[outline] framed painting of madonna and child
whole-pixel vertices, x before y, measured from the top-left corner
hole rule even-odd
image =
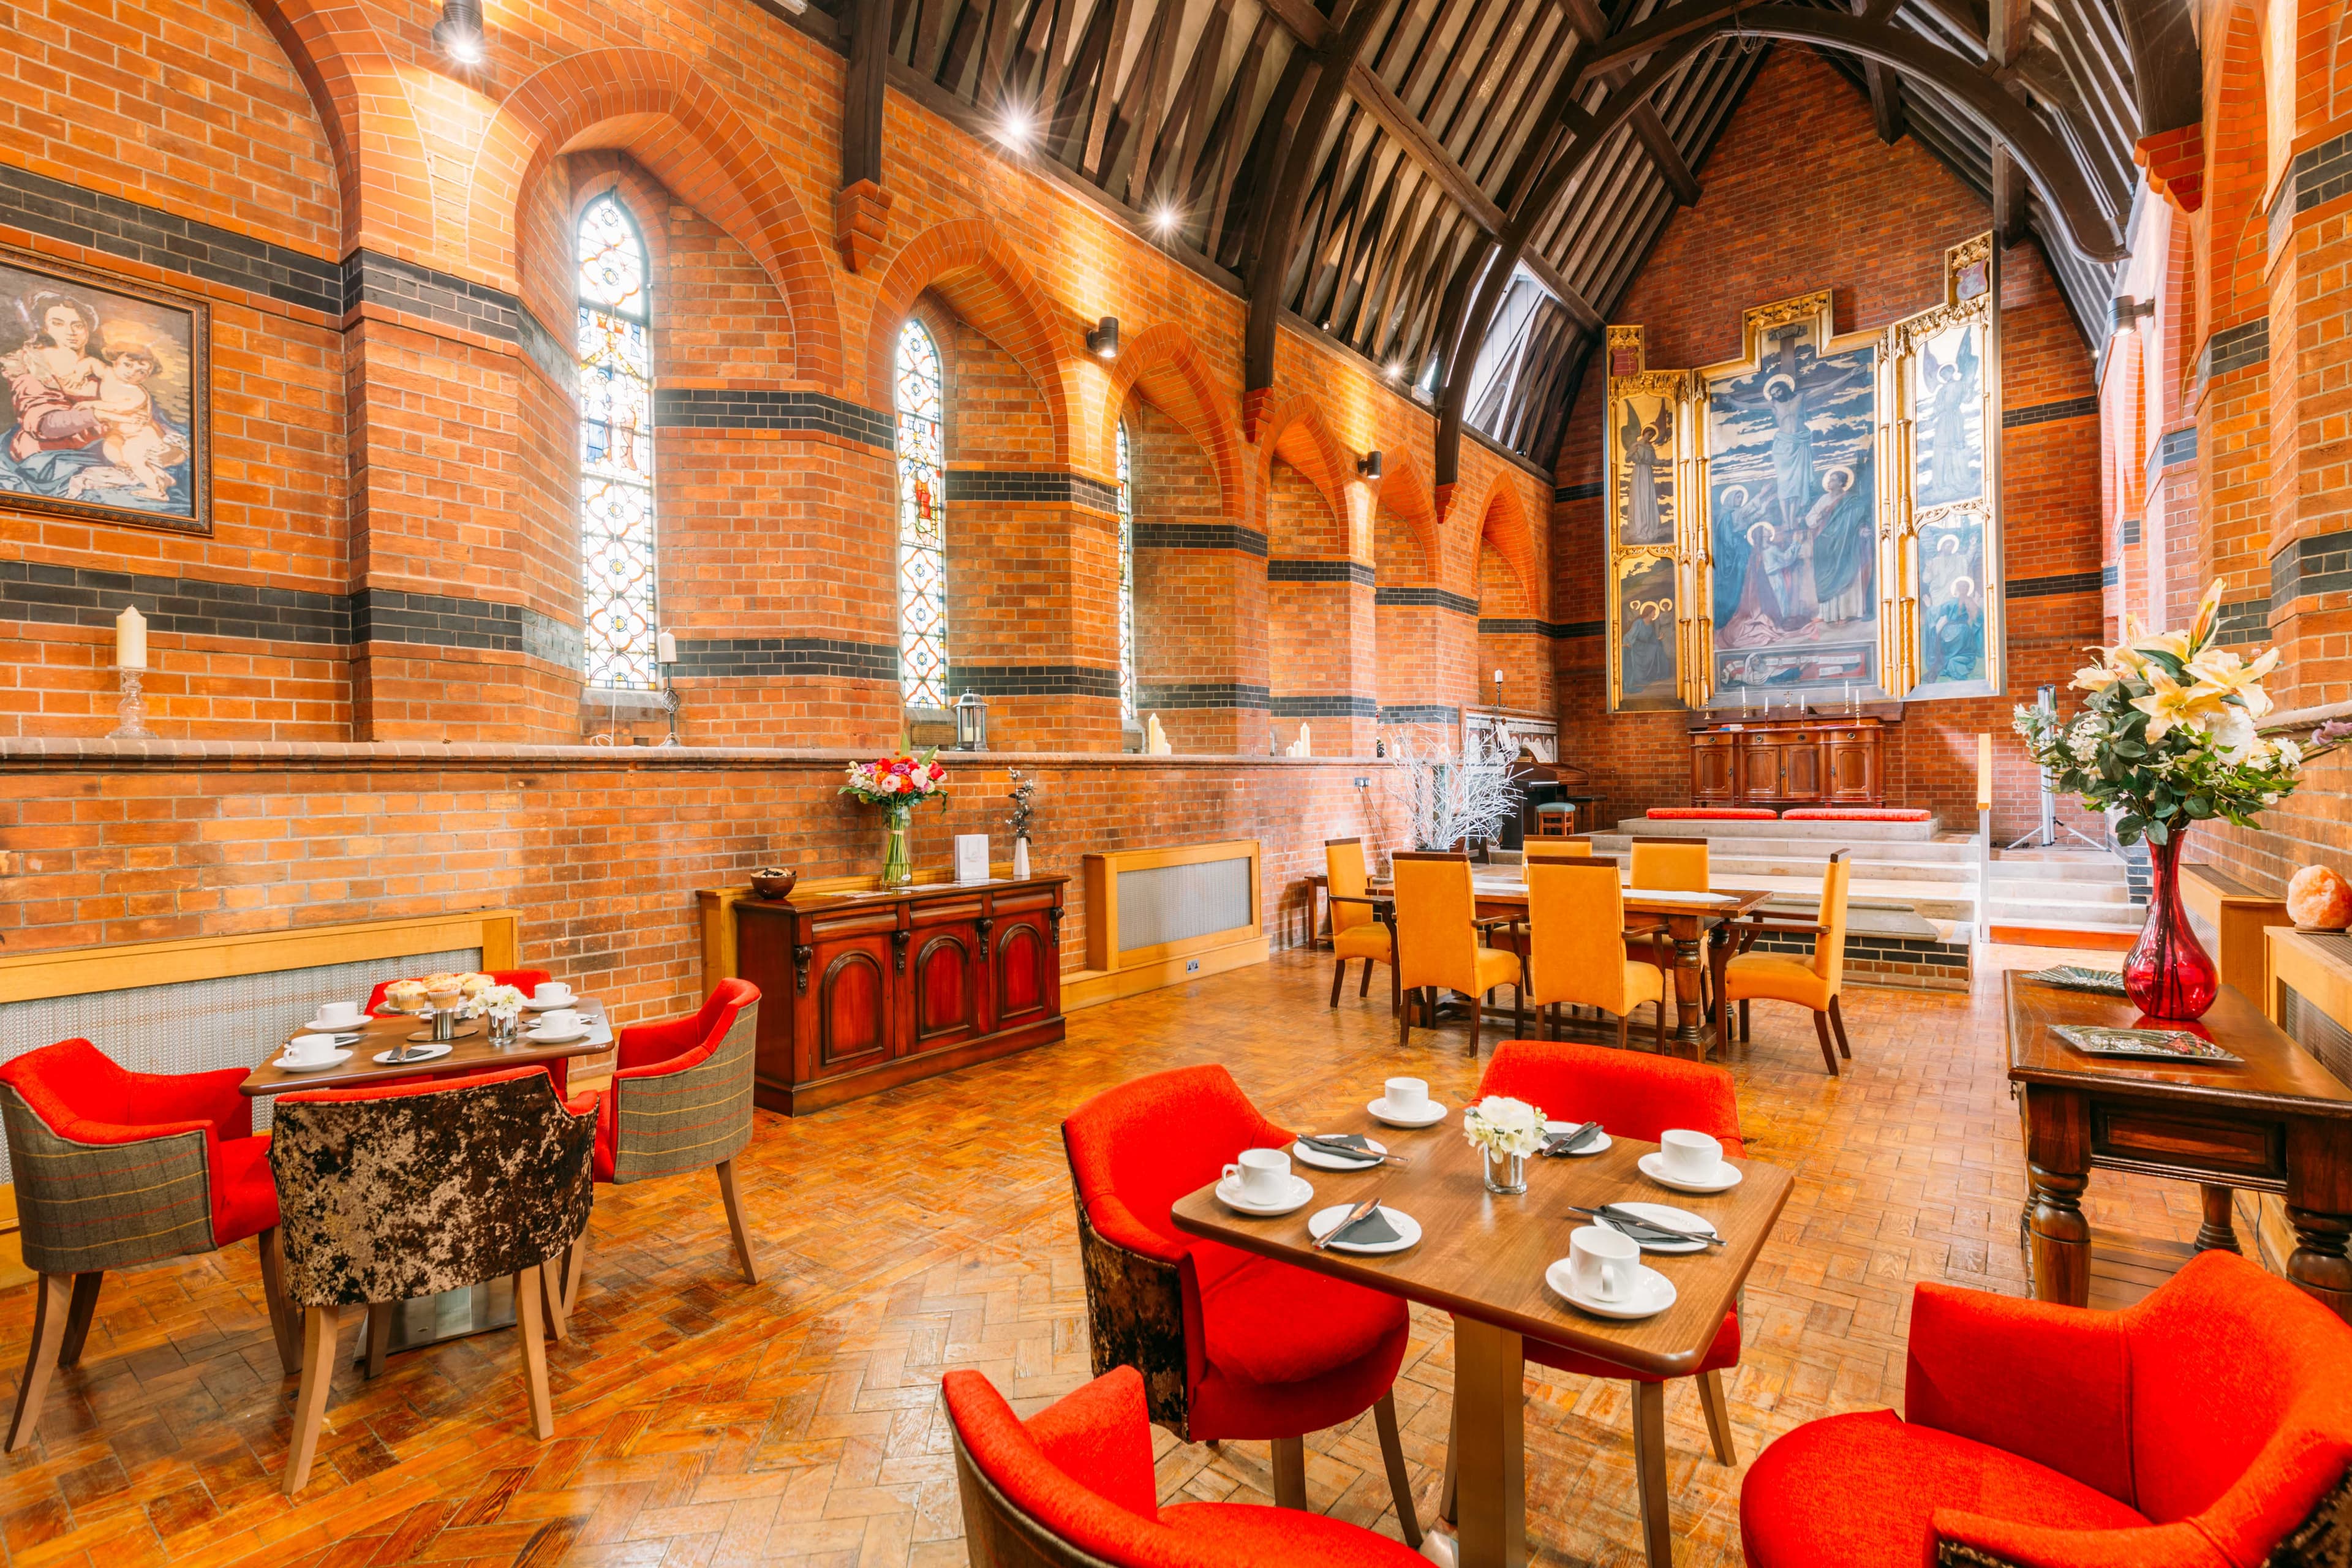
[[[211,532],[208,437],[210,308],[201,300],[10,247],[0,247],[0,374],[5,378],[10,404],[0,431],[0,509],[42,511],[195,533]]]

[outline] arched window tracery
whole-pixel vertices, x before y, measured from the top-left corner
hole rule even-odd
[[[898,564],[900,658],[903,701],[909,708],[947,709],[948,637],[943,501],[942,384],[939,349],[927,327],[911,318],[899,332],[896,360],[895,397],[899,489]]]
[[[583,638],[587,681],[596,687],[649,690],[658,689],[656,546],[653,440],[653,385],[647,252],[636,224],[615,196],[606,194],[588,203],[576,231],[577,354],[580,419],[579,528],[583,584]]]

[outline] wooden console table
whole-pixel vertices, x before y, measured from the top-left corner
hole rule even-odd
[[[1853,716],[1839,719],[1799,718],[1701,723],[1691,730],[1691,799],[1696,805],[1885,805],[1884,724],[1874,716]]]
[[[2088,1301],[2090,1236],[2080,1201],[2095,1166],[2197,1181],[2205,1190],[2205,1217],[2198,1247],[2237,1248],[2230,1216],[2231,1188],[2283,1193],[2298,1245],[2286,1264],[2291,1279],[2352,1321],[2352,1264],[2346,1253],[2352,1228],[2352,1091],[2261,1013],[2245,994],[2225,984],[2212,1008],[2192,1028],[2245,1060],[2240,1068],[2091,1058],[2052,1034],[2053,1026],[2137,1026],[2138,1010],[2121,998],[2053,987],[2013,970],[2005,975],[2010,1080],[2021,1097],[2032,1194],[2027,1221],[2035,1298],[2078,1305]]]
[[[734,924],[734,971],[761,988],[753,1098],[759,1106],[795,1115],[1064,1037],[1059,943],[1066,876],[969,884],[934,882],[895,891],[802,892],[782,902],[739,896],[727,900]]]

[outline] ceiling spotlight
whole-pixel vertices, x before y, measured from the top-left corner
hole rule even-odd
[[[1155,230],[1163,237],[1172,232],[1177,226],[1180,216],[1172,204],[1162,202],[1156,206],[1151,214],[1150,222]]]
[[[1007,145],[1018,149],[1026,147],[1034,132],[1033,121],[1026,110],[1016,107],[1007,110],[998,127],[998,138]]]
[[[473,65],[482,62],[486,50],[480,0],[446,0],[440,19],[430,31],[434,44],[461,64]]]
[[[2129,294],[2114,298],[2109,306],[2111,337],[2120,338],[2134,331],[2137,319],[2152,316],[2156,308],[2155,300],[2137,300]]]
[[[1377,481],[1381,479],[1383,454],[1379,448],[1363,453],[1357,465],[1359,474],[1368,480]]]
[[[1108,362],[1116,360],[1119,347],[1119,325],[1117,317],[1104,316],[1095,329],[1085,333],[1085,341],[1087,350],[1100,359]]]
[[[1385,367],[1387,375],[1392,380],[1402,380],[1405,374],[1406,366],[1403,361],[1392,359]]]

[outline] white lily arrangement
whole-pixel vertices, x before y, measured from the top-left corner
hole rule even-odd
[[[2149,632],[2126,613],[2122,644],[2094,650],[2095,661],[2076,672],[2071,686],[2091,694],[2071,724],[2038,708],[2018,707],[2014,723],[2034,762],[2053,773],[2056,788],[2078,795],[2093,811],[2124,808],[2115,830],[2121,842],[2162,844],[2195,822],[2217,817],[2244,827],[2298,787],[2304,754],[2292,740],[2263,738],[2255,726],[2274,706],[2262,683],[2281,658],[2274,647],[2249,660],[2234,650],[2213,646],[2223,584],[2213,582],[2189,631]]]
[[[1463,1123],[1466,1140],[1490,1158],[1532,1155],[1544,1142],[1543,1111],[1519,1100],[1490,1095],[1465,1110]]]
[[[476,1000],[490,1016],[503,1023],[514,1022],[519,1016],[525,998],[520,988],[510,985],[495,985],[481,991]]]

